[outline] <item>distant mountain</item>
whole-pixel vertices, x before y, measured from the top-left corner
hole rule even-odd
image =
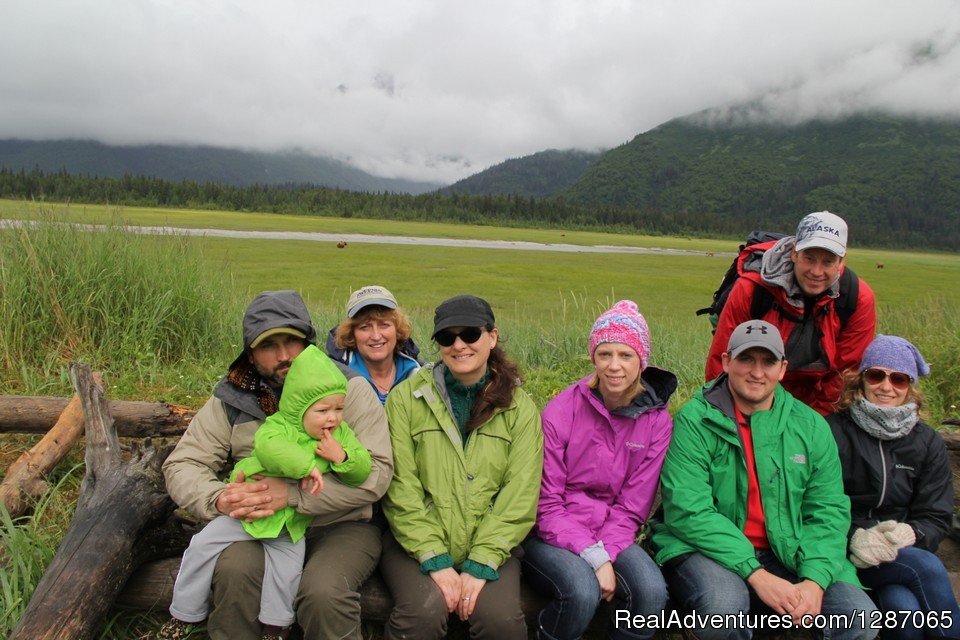
[[[565,189],[576,181],[591,163],[598,158],[601,154],[577,150],[557,150],[551,149],[520,158],[510,159],[442,189],[442,193],[461,193],[475,195],[516,195],[527,197],[541,198],[551,196]]]
[[[747,222],[750,227],[790,230],[803,213],[826,209],[837,212],[852,222],[851,237],[887,245],[896,233],[913,246],[936,245],[935,238],[955,237],[960,225],[960,123],[952,121],[916,120],[877,115],[862,115],[834,121],[817,120],[794,126],[749,123],[735,111],[732,115],[706,112],[668,122],[603,155],[586,169],[577,182],[561,193],[569,203],[593,206],[610,206],[695,216],[701,214]]]
[[[378,177],[339,161],[298,152],[270,153],[238,150],[206,146],[171,146],[167,145],[113,146],[86,140],[34,141],[9,139],[0,141],[0,167],[31,170],[37,167],[46,172],[65,170],[72,174],[108,177],[119,177],[125,174],[150,176],[175,181],[186,180],[242,186],[257,184],[307,184],[370,192],[388,191],[417,194],[435,190],[440,184]]]

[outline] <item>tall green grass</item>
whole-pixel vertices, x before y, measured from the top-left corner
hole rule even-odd
[[[74,509],[74,502],[83,473],[82,465],[74,463],[63,471],[54,485],[37,504],[31,517],[12,519],[4,506],[0,502],[0,637],[8,637],[23,613],[35,588],[59,545],[64,531],[69,525]]]
[[[960,320],[960,304],[943,301],[939,296],[930,296],[912,309],[894,306],[886,303],[881,305],[879,311],[883,323],[877,332],[905,337],[913,342],[924,356],[931,368],[931,376],[921,379],[920,386],[926,398],[925,407],[932,425],[937,426],[947,417],[960,417]]]
[[[67,389],[66,368],[70,361],[83,360],[114,376],[113,384],[148,384],[159,370],[185,363],[191,374],[198,364],[225,354],[240,308],[225,266],[208,263],[195,245],[176,235],[151,238],[125,232],[117,218],[97,231],[59,223],[54,215],[43,212],[17,227],[0,230],[0,389],[10,392],[45,393]]]

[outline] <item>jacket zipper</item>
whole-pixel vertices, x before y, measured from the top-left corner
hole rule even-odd
[[[878,447],[881,459],[882,479],[881,490],[879,499],[876,508],[880,508],[883,503],[887,486],[887,471],[885,457],[882,444],[882,441],[878,440]]]

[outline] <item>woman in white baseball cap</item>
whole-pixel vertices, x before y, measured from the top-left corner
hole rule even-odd
[[[330,357],[347,365],[368,380],[380,399],[381,404],[385,404],[388,392],[420,367],[419,350],[411,337],[411,321],[399,306],[395,297],[388,289],[379,285],[367,285],[353,292],[347,302],[345,319],[336,327],[330,330],[326,345],[327,352]]]

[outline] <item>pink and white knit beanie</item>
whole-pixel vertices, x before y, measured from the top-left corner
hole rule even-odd
[[[648,326],[636,303],[629,300],[621,300],[598,317],[592,327],[589,343],[589,351],[591,359],[596,349],[601,343],[614,342],[626,344],[636,351],[641,361],[641,369],[645,369],[649,359],[651,348]]]

